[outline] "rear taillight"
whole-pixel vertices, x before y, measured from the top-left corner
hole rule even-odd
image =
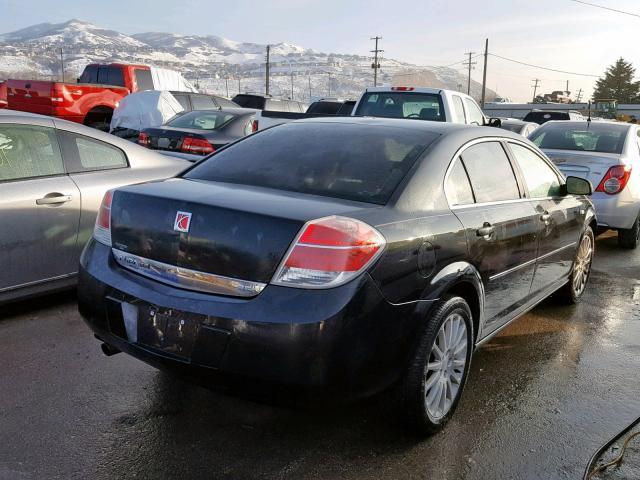
[[[377,230],[361,221],[345,217],[333,216],[312,221],[307,223],[290,249],[275,274],[272,283],[278,285],[302,288],[329,288],[341,285],[356,277],[374,261],[383,250],[386,243],[385,239]]]
[[[252,133],[254,133],[258,131],[259,125],[258,120],[252,120],[251,129]]]
[[[601,192],[611,195],[620,193],[625,187],[629,180],[632,169],[630,165],[616,165],[609,169],[596,189],[596,192]]]
[[[113,190],[110,190],[105,193],[100,207],[98,213],[94,229],[94,238],[99,242],[110,247],[111,245],[111,231],[110,227],[111,213],[111,207],[113,196]]]
[[[190,137],[185,137],[182,143],[181,151],[185,153],[198,154],[203,155],[211,153],[215,151],[215,149],[212,144],[205,139],[202,139]]]
[[[149,147],[150,145],[150,138],[148,134],[140,131],[138,139],[138,144],[145,147]]]

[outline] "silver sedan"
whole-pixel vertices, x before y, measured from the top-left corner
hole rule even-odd
[[[80,253],[92,233],[98,209],[104,194],[109,189],[123,185],[170,177],[187,168],[190,162],[157,154],[132,143],[81,125],[49,117],[4,110],[0,114],[0,303],[73,286],[76,281]]]

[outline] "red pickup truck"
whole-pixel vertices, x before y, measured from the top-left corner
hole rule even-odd
[[[10,79],[6,81],[8,109],[48,115],[72,121],[104,130],[108,130],[112,115],[120,100],[131,92],[154,89],[150,66],[139,65],[113,63],[111,64],[88,64],[76,83],[68,83],[34,80],[18,80]]]
[[[7,87],[5,82],[0,82],[0,108],[7,108]]]

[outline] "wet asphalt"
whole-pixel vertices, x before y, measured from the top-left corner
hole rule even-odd
[[[591,282],[581,304],[573,307],[559,306],[550,299],[514,323],[475,353],[467,388],[454,418],[441,433],[422,441],[405,432],[396,420],[387,401],[376,399],[341,409],[305,411],[263,405],[217,393],[186,383],[123,354],[106,358],[77,313],[73,292],[0,307],[0,479],[188,479],[192,478],[267,479],[404,479],[578,479],[594,451],[640,415],[640,251],[619,251],[614,236],[599,238]]]

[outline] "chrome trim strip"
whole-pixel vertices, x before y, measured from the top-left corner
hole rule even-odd
[[[0,293],[27,287],[35,286],[73,277],[77,275],[77,271],[73,273],[65,274],[57,276],[25,283],[2,288],[0,288]]]
[[[127,269],[157,281],[180,288],[208,293],[244,297],[253,297],[257,295],[266,287],[266,283],[255,282],[227,277],[171,265],[142,257],[113,248],[112,252],[117,263]]]
[[[489,280],[492,281],[507,275],[517,270],[528,266],[534,263],[539,260],[541,260],[560,252],[565,249],[575,246],[578,242],[572,242],[572,243],[559,248],[553,251],[547,253],[541,256],[518,265],[507,270],[489,277]]]

